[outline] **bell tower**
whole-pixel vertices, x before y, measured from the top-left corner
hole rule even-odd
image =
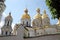
[[[9,14],[5,19],[5,23],[3,27],[1,28],[1,32],[3,33],[1,33],[3,36],[6,35],[4,36],[11,35],[12,29],[12,27],[11,27],[13,19],[11,15],[11,11]]]

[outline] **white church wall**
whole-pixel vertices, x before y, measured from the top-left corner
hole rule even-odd
[[[49,18],[44,18],[46,19],[42,19],[42,23],[44,27],[45,26],[48,25],[49,27],[50,23],[50,22]]]
[[[44,29],[40,29],[36,30],[36,36],[40,36],[45,34]]]
[[[32,23],[33,28],[34,26],[37,27],[41,27],[42,25],[42,20],[40,19],[34,19]]]
[[[24,27],[22,26],[20,26],[17,31],[17,35],[15,36],[18,36],[19,39],[22,40],[23,40],[24,34]],[[21,38],[22,39],[20,39],[20,38]]]
[[[57,29],[55,28],[45,28],[45,32],[48,34],[56,34],[57,33]]]
[[[35,34],[34,30],[30,30],[29,33],[29,37],[34,37],[35,35]]]
[[[21,23],[23,24],[24,23],[26,25],[28,21],[28,26],[31,26],[31,20],[29,19],[21,19]]]

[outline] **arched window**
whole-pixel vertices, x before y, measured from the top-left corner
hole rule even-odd
[[[11,35],[11,32],[8,34]]]
[[[8,20],[7,26],[9,26],[9,22]]]
[[[7,30],[6,32],[6,36],[8,34]]]
[[[28,23],[27,21],[27,25],[28,27]]]

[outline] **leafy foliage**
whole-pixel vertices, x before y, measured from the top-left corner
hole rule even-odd
[[[46,0],[46,4],[50,10],[51,11],[52,17],[52,18],[56,19],[55,18],[59,19],[60,15],[60,0]]]

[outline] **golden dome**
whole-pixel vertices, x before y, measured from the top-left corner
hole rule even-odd
[[[38,12],[35,16],[35,19],[40,18],[41,18],[41,16]]]
[[[11,20],[12,18],[11,13],[9,13],[9,15],[4,19]]]
[[[47,18],[49,16],[46,14],[46,10],[44,10],[44,14],[42,15],[42,19]]]
[[[37,14],[35,15],[35,19],[40,18],[41,18],[40,11],[40,9],[38,7],[36,11],[37,11]]]
[[[22,15],[22,19],[30,19],[30,15],[28,13],[28,9],[25,9],[24,12],[26,12]]]

